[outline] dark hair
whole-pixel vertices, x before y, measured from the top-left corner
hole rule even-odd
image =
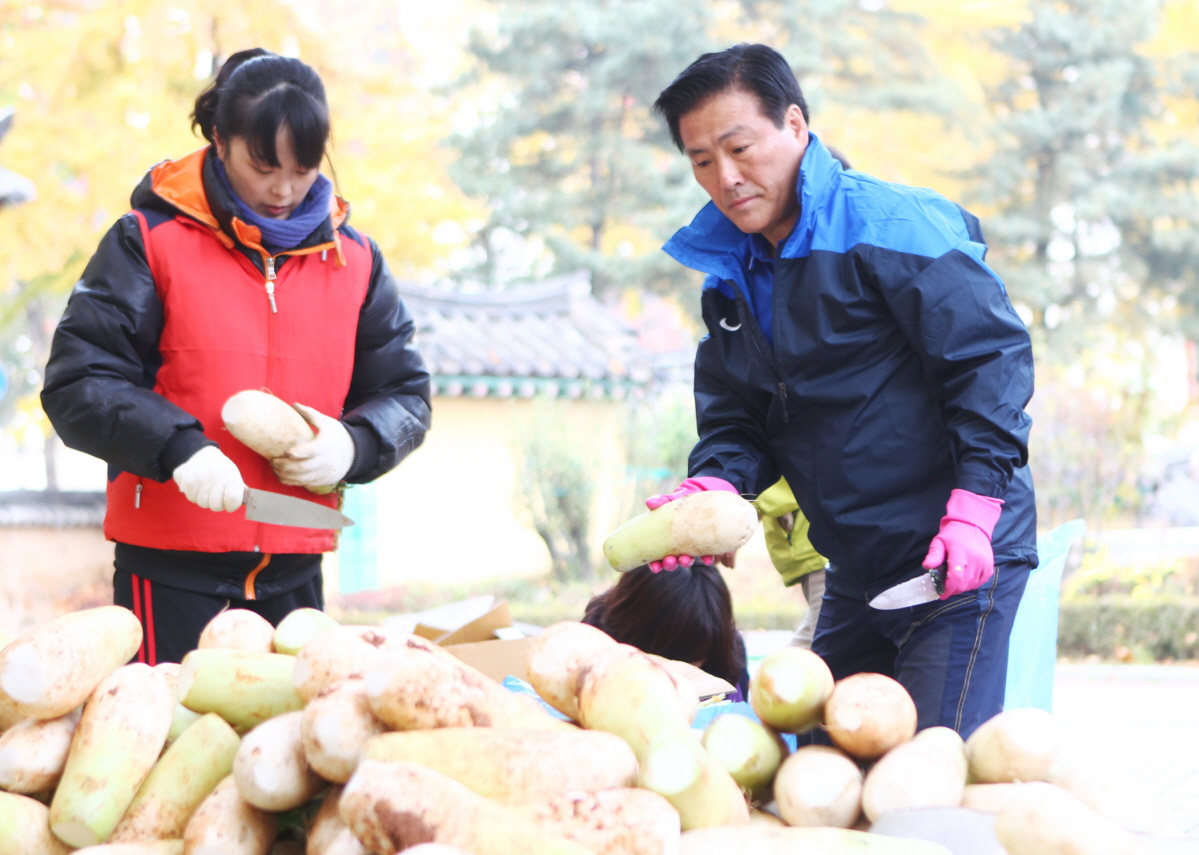
[[[742,43],[720,52],[703,54],[676,77],[674,81],[662,91],[654,105],[654,110],[666,119],[673,141],[681,152],[685,148],[678,128],[681,117],[698,108],[711,97],[732,89],[740,89],[756,96],[763,112],[779,129],[783,127],[786,112],[793,103],[799,107],[806,123],[809,118],[808,107],[791,67],[777,51],[765,45]]]
[[[741,683],[746,664],[744,643],[736,629],[730,593],[724,579],[716,568],[697,561],[692,567],[654,573],[645,565],[623,573],[614,587],[590,599],[582,621],[602,630],[617,641],[663,657],[697,664],[700,668],[737,686]]]
[[[215,79],[198,97],[191,117],[193,130],[198,129],[207,141],[215,144],[217,134],[226,143],[236,136],[245,139],[250,153],[255,159],[276,167],[280,166],[276,150],[276,139],[279,128],[285,126],[290,130],[293,151],[299,165],[310,169],[319,167],[329,138],[330,124],[324,88],[319,76],[312,68],[297,59],[279,56],[260,48],[236,52],[223,64]]]

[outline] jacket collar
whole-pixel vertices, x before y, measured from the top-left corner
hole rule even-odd
[[[752,237],[739,229],[710,201],[700,211],[689,225],[676,232],[662,249],[683,265],[723,280],[732,280],[745,287],[742,259],[748,257],[746,245]],[[818,212],[835,187],[842,168],[815,134],[810,134],[809,143],[802,159],[796,189],[800,204],[800,213],[793,231],[784,242],[779,257],[790,258],[805,255],[810,246]]]
[[[213,164],[216,154],[213,146],[207,146],[177,160],[165,161],[153,166],[134,191],[131,201],[133,207],[141,207],[154,201],[165,202],[177,212],[192,219],[213,230],[225,245],[232,246],[235,240],[263,254],[259,229],[235,217],[236,204],[215,175]],[[330,201],[330,217],[296,250],[313,249],[336,244],[335,230],[345,223],[349,214],[349,204],[335,194]]]

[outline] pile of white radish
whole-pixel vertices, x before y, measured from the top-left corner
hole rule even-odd
[[[836,682],[819,656],[793,647],[766,657],[751,685],[750,702],[761,722],[735,713],[716,717],[702,735],[690,725],[700,705],[694,689],[671,668],[583,623],[556,623],[534,641],[527,665],[530,684],[563,718],[554,716],[532,698],[515,694],[424,639],[375,627],[343,626],[316,610],[295,611],[275,629],[253,613],[230,609],[214,619],[182,665],[126,664],[141,644],[141,625],[122,607],[102,607],[58,617],[0,648],[0,855],[391,855],[402,850],[417,855],[705,855],[728,852],[909,855],[948,855],[941,844],[868,833],[870,823],[890,811],[920,807],[972,807],[996,812],[996,833],[1009,853],[1137,853],[1137,843],[1125,826],[1136,824],[1094,777],[1060,762],[1052,717],[1038,710],[1011,710],[984,724],[967,742],[946,727],[916,731],[916,710],[903,687],[883,675],[861,674]],[[816,730],[826,731],[834,746],[809,746],[790,753],[780,734]]]

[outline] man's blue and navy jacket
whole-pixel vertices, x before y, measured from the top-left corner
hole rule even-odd
[[[682,264],[708,274],[701,303],[708,332],[696,350],[695,385],[699,440],[690,458],[689,474],[723,477],[747,495],[756,495],[785,475],[810,523],[811,542],[834,566],[827,583],[831,593],[866,598],[922,572],[921,564],[954,487],[1005,501],[993,538],[995,560],[1036,563],[1036,513],[1026,451],[1031,419],[1024,410],[1034,390],[1031,341],[1000,280],[984,263],[986,248],[975,217],[931,190],[895,185],[842,167],[813,135],[802,161],[797,187],[801,208],[796,226],[776,255],[772,302],[773,348],[764,335],[747,301],[746,236],[711,203],[663,247]]]

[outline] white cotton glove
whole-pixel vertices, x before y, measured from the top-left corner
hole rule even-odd
[[[243,504],[246,487],[237,466],[215,446],[205,446],[175,468],[173,478],[188,500],[204,508],[214,511],[235,511]]]
[[[282,456],[271,460],[271,464],[281,483],[291,486],[318,487],[336,485],[344,478],[354,461],[355,449],[353,440],[343,423],[310,407],[298,403],[293,406],[317,433],[314,439],[291,448]]]

